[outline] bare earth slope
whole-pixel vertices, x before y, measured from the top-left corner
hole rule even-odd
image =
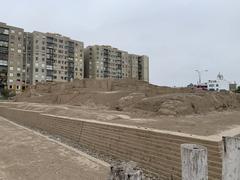
[[[132,80],[78,80],[68,83],[57,83],[39,84],[28,89],[22,94],[16,97],[15,101],[19,102],[23,101],[39,103],[56,104],[65,104],[90,108],[122,111],[132,115],[132,117],[150,117],[148,118],[163,116],[178,116],[198,114],[203,114],[215,111],[237,110],[240,104],[240,99],[239,95],[232,93],[223,93],[197,91],[189,88],[177,88],[161,87],[149,84],[147,82]]]

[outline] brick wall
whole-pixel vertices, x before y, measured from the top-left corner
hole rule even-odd
[[[181,168],[180,145],[184,143],[194,143],[202,145],[208,148],[209,180],[217,180],[221,179],[222,166],[221,151],[221,142],[208,141],[189,137],[185,137],[166,133],[147,130],[124,126],[125,125],[115,125],[107,123],[85,120],[62,117],[58,117],[40,113],[42,112],[25,111],[18,109],[4,107],[0,107],[0,115],[12,121],[25,126],[46,131],[50,134],[57,135],[70,139],[72,142],[81,144],[121,159],[130,161],[131,160],[136,162],[147,171],[156,174],[164,180],[181,180]]]

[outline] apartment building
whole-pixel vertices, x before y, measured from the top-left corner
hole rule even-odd
[[[0,22],[0,90],[4,88],[20,91],[24,89],[29,85],[34,85],[39,82],[66,82],[75,79],[91,78],[98,79],[110,78],[115,79],[132,78],[140,80],[149,81],[149,58],[146,56],[141,56],[129,53],[110,46],[100,45],[88,46],[85,50],[83,42],[77,41],[65,36],[55,33],[45,33],[36,31],[32,32],[24,32],[24,30],[20,28],[11,26]]]
[[[30,84],[32,84],[33,80],[32,76],[33,72],[33,39],[33,34],[31,33],[25,32],[24,35],[24,42],[23,59],[23,70],[24,70],[22,75],[23,77],[22,82],[23,80],[23,88],[24,90],[26,86]]]
[[[21,91],[22,87],[22,80],[23,64],[23,60],[24,38],[24,30],[20,28],[7,25],[8,24],[2,23],[0,21],[0,86],[1,88],[8,87],[9,89],[13,89],[17,91]]]
[[[27,84],[35,84],[39,82],[46,82],[50,81],[61,82],[65,82],[70,81],[74,79],[83,79],[84,75],[84,58],[83,60],[84,53],[84,49],[83,42],[73,40],[68,37],[63,36],[59,34],[53,33],[44,33],[35,31],[32,33],[25,33],[26,38],[26,47],[27,51],[25,54],[27,55],[26,59],[28,59],[31,61],[27,61],[26,67],[28,67],[26,75],[27,79],[26,80]]]
[[[100,45],[95,45],[93,46],[88,46],[85,50],[84,56],[85,62],[85,77],[88,78],[100,79],[107,78],[118,79],[131,78],[145,81],[149,81],[149,63],[148,65],[149,58],[146,56],[141,56],[132,54],[128,54],[128,52],[120,50],[116,48],[110,46]]]

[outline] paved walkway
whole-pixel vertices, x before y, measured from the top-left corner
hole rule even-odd
[[[109,168],[107,164],[78,151],[49,139],[46,137],[20,126],[14,124],[1,117],[0,118],[0,180],[106,180]]]

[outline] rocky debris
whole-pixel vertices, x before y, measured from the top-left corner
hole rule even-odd
[[[51,139],[55,140],[79,150],[91,156],[111,164],[109,178],[108,176],[108,180],[160,180],[160,178],[153,174],[145,171],[140,168],[142,167],[137,166],[137,163],[132,161],[128,162],[124,161],[123,159],[119,159],[115,157],[96,150],[97,149],[90,148],[90,147],[75,143],[69,139],[56,135],[49,134],[48,132],[34,128],[31,128],[31,129],[48,137]]]
[[[143,180],[145,179],[143,173],[140,169],[137,168],[137,164],[134,162],[131,161],[127,163],[123,162],[112,165],[111,168],[109,179],[110,180]]]

